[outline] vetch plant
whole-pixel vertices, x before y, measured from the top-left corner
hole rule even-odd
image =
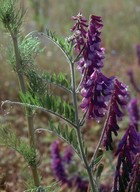
[[[127,86],[122,83],[116,76],[106,77],[102,69],[104,65],[103,60],[105,56],[105,49],[101,47],[101,30],[103,26],[102,17],[91,15],[89,21],[80,13],[76,16],[71,17],[75,23],[71,30],[71,36],[66,38],[59,37],[54,33],[47,29],[45,33],[33,32],[23,38],[20,31],[24,12],[20,9],[16,9],[16,1],[6,0],[2,5],[0,9],[0,18],[11,37],[13,44],[13,51],[10,60],[13,68],[18,76],[20,87],[19,97],[21,101],[3,101],[2,106],[6,105],[16,105],[24,107],[27,118],[29,134],[28,133],[29,145],[25,143],[20,139],[16,139],[16,136],[4,127],[1,130],[2,135],[5,139],[3,144],[14,149],[22,155],[27,161],[31,169],[34,181],[34,185],[38,191],[45,190],[45,188],[40,186],[40,181],[38,172],[38,168],[36,142],[35,132],[44,130],[52,132],[71,146],[62,156],[60,153],[59,142],[55,141],[52,146],[52,167],[55,177],[63,184],[67,184],[68,189],[73,185],[82,192],[89,190],[93,192],[105,191],[110,190],[109,186],[102,185],[100,181],[100,177],[103,170],[103,164],[100,163],[104,152],[99,149],[102,144],[106,150],[113,150],[113,135],[117,136],[120,128],[118,122],[124,115],[124,110],[127,105],[128,99],[128,95]],[[134,192],[139,189],[138,178],[136,178],[137,172],[136,168],[139,169],[139,134],[137,131],[137,124],[136,119],[132,118],[130,125],[121,141],[115,154],[118,158],[114,181],[113,192],[122,191],[134,189]],[[34,64],[34,57],[41,52],[39,45],[41,40],[45,41],[47,39],[54,43],[62,52],[66,58],[70,68],[70,73],[69,77],[62,73],[58,74],[50,74],[46,72],[40,72]],[[105,121],[100,138],[96,147],[93,151],[92,157],[88,159],[88,152],[82,131],[83,126],[85,125],[86,119],[94,119],[99,123]],[[89,180],[85,180],[78,175],[69,176],[66,170],[66,165],[71,163],[74,151],[78,156],[87,174]],[[51,114],[59,119],[57,122],[53,119],[49,120],[47,128],[34,129],[34,114],[38,111],[42,111]],[[63,89],[67,94],[71,95],[72,101],[67,102],[59,96],[53,93],[49,85],[51,84],[59,89]],[[76,73],[80,73],[80,83],[77,85]],[[83,97],[80,105],[78,99],[79,94]],[[135,188],[134,183],[137,184]],[[81,115],[81,109],[83,113]]]

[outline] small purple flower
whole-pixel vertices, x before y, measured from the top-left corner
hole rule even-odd
[[[113,149],[112,144],[112,133],[114,133],[116,137],[118,134],[119,127],[117,121],[123,116],[123,112],[122,112],[121,108],[125,108],[123,107],[126,106],[127,102],[127,98],[128,94],[127,90],[127,86],[122,84],[118,79],[115,79],[114,82],[114,90],[113,90],[109,106],[108,115],[105,126],[105,130],[104,139],[103,143],[107,151],[108,149],[112,150]]]
[[[123,137],[118,146],[118,148],[115,154],[115,156],[118,156],[118,158],[115,175],[114,182],[114,187],[113,192],[124,191],[125,191],[127,187],[130,180],[130,175],[132,171],[134,158],[136,154],[140,152],[140,137],[138,133],[135,128],[131,125],[130,125]]]
[[[136,47],[136,51],[138,62],[139,67],[140,65],[140,45],[139,43]]]
[[[113,77],[109,78],[108,78],[105,76],[100,72],[99,73],[96,69],[84,85],[83,83],[83,88],[81,91],[81,95],[84,97],[82,101],[82,104],[80,105],[83,110],[84,111],[88,110],[88,118],[91,119],[95,118],[95,119],[99,121],[105,114],[107,110],[108,103],[113,89]]]
[[[138,104],[138,100],[135,98],[133,99],[131,99],[130,103],[129,101],[128,109],[130,121],[130,125],[131,124],[135,126],[136,130],[138,130],[138,125],[140,117],[139,112]]]
[[[79,51],[80,51],[83,46],[84,48],[85,42],[85,41],[87,33],[87,28],[88,26],[87,21],[80,12],[77,16],[73,16],[72,18],[75,22],[76,21],[75,25],[73,26],[71,30],[73,33],[73,35],[68,39],[73,42],[74,46],[75,49]]]

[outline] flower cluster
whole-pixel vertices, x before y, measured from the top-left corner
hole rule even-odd
[[[104,145],[107,151],[108,149],[112,150],[113,149],[112,144],[112,133],[114,133],[117,137],[118,133],[119,127],[117,123],[117,120],[121,118],[123,115],[123,113],[121,109],[122,108],[127,104],[127,86],[122,84],[119,80],[115,79],[114,82],[114,89],[111,98],[109,106],[109,110],[105,126],[104,143]]]
[[[118,148],[115,154],[118,158],[115,175],[114,182],[114,187],[113,192],[124,191],[127,187],[130,180],[131,173],[134,166],[134,159],[137,154],[140,153],[140,136],[136,130],[134,126],[130,125],[123,137],[118,146]]]
[[[117,123],[118,119],[122,119],[123,113],[121,109],[127,104],[127,87],[124,85],[114,77],[107,78],[102,72],[104,53],[105,49],[101,47],[101,37],[100,39],[101,32],[100,32],[103,26],[102,20],[100,16],[91,15],[86,35],[84,37],[84,48],[81,53],[79,57],[78,65],[78,69],[80,70],[82,76],[82,80],[80,85],[81,87],[81,94],[83,98],[81,105],[83,112],[87,113],[88,119],[95,119],[99,122],[105,115],[107,111],[109,111],[105,127],[104,145],[108,151],[108,149],[112,149],[112,133],[118,135],[117,130],[118,132],[119,127]]]
[[[71,161],[73,156],[73,152],[71,148],[70,147],[66,148],[63,157],[60,153],[60,147],[59,142],[58,140],[53,143],[51,148],[52,160],[52,168],[54,175],[58,181],[59,180],[62,184],[64,184],[68,185],[69,188],[73,187],[77,188],[80,192],[86,192],[88,187],[89,182],[81,177],[81,176],[76,173],[73,174],[73,176],[70,176],[70,174],[67,169],[66,166],[70,166]]]
[[[88,29],[86,36],[86,39],[84,47],[82,54],[82,56],[79,61],[78,63],[78,67],[80,71],[81,71],[84,76],[85,81],[87,81],[97,68],[99,71],[103,66],[104,52],[104,48],[100,48],[101,39],[100,38],[100,31],[103,26],[102,22],[101,17],[99,17],[92,15],[90,21]]]
[[[90,19],[89,26],[86,35],[86,39],[83,51],[81,55],[83,55],[82,56],[78,62],[78,68],[80,71],[82,75],[83,79],[81,84],[82,90],[81,88],[81,93],[83,97],[81,107],[84,111],[88,111],[88,118],[91,119],[95,118],[98,122],[104,115],[107,110],[107,106],[109,99],[110,98],[113,86],[112,87],[113,80],[112,82],[113,78],[114,77],[108,78],[100,71],[103,66],[104,52],[104,48],[100,48],[100,41],[101,43],[100,35],[100,31],[103,26],[102,22],[101,17],[96,16],[92,15]]]

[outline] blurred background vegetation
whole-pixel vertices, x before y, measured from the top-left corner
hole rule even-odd
[[[22,30],[24,35],[32,31],[43,31],[47,28],[55,32],[60,36],[70,36],[71,34],[70,29],[73,24],[71,17],[73,15],[77,15],[80,11],[87,19],[92,14],[98,15],[102,17],[104,25],[102,32],[102,45],[106,50],[106,54],[104,62],[104,70],[106,75],[117,75],[124,83],[129,84],[129,79],[126,72],[130,69],[133,69],[137,83],[140,83],[139,76],[140,69],[137,62],[136,51],[136,45],[140,43],[140,0],[119,0],[115,1],[109,0],[21,0],[21,5],[27,10],[24,19]],[[9,37],[4,30],[0,23],[0,101],[8,99],[13,100],[18,100],[18,84],[16,75],[9,66],[8,59],[8,49],[11,44]],[[36,64],[39,69],[48,71],[49,72],[63,72],[67,74],[69,73],[69,67],[64,57],[58,49],[54,45],[49,42],[47,42],[45,51],[41,55],[36,58]],[[16,117],[7,117],[6,120],[10,121],[17,129],[18,134],[21,134],[21,123],[24,128],[24,119],[20,117],[21,111],[17,108],[15,112]],[[45,169],[44,175],[50,172],[49,168],[46,168],[46,162],[49,162],[50,156],[46,157],[44,154],[45,162],[41,165],[42,169]],[[85,137],[89,142],[94,140],[91,134],[87,134]],[[43,142],[40,148],[42,153],[48,154],[47,153]],[[130,85],[129,89],[133,97],[137,95]],[[47,144],[51,145],[51,137],[48,137],[45,141],[47,140]],[[17,163],[19,157],[18,154],[16,159],[11,166]],[[92,142],[90,151],[93,151],[94,144]],[[88,129],[94,125],[89,123],[88,123]],[[112,161],[108,155],[108,164]],[[46,116],[41,117],[46,123]],[[3,116],[3,112],[0,110],[0,116]],[[2,161],[0,164],[0,171],[2,168]],[[1,158],[3,153],[1,149],[0,156]],[[10,161],[4,159],[3,163]],[[94,128],[93,133],[98,130]],[[98,132],[94,137],[99,136]],[[22,130],[23,131],[24,135],[28,134]],[[6,151],[7,154],[12,153]],[[11,159],[15,156],[11,157]]]
[[[119,0],[115,1],[109,0],[46,0],[21,0],[22,6],[27,10],[24,19],[23,31],[25,35],[26,34],[32,31],[36,30],[41,31],[45,31],[45,28],[48,28],[56,32],[56,34],[64,36],[68,36],[71,34],[70,29],[73,25],[73,21],[71,20],[71,16],[81,12],[88,18],[90,14],[100,15],[103,19],[104,27],[102,31],[102,46],[104,46],[106,50],[105,68],[103,69],[110,75],[118,75],[127,83],[126,69],[132,67],[137,73],[137,61],[136,54],[135,50],[136,44],[140,43],[140,0]],[[7,58],[7,50],[10,43],[7,36],[5,36],[4,31],[0,29],[0,37],[1,41],[0,46],[0,74],[0,81],[1,99],[5,99],[5,95],[4,92],[11,96],[16,93],[13,89],[16,89],[16,85],[15,74],[11,70],[8,65],[6,60]],[[63,71],[67,73],[68,67],[65,61],[65,59],[61,54],[58,49],[48,42],[45,52],[41,56],[37,58],[37,65],[42,68],[48,71]]]

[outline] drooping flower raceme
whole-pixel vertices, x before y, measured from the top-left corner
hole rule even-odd
[[[78,64],[78,68],[82,76],[82,80],[80,85],[81,87],[81,94],[83,98],[81,105],[83,112],[87,113],[88,119],[95,119],[99,121],[105,116],[107,111],[108,111],[107,121],[106,122],[104,134],[104,145],[107,150],[110,149],[112,150],[112,132],[117,136],[119,127],[117,122],[123,115],[122,109],[127,103],[127,95],[128,95],[126,86],[121,83],[117,78],[113,77],[107,78],[102,72],[103,63],[104,55],[104,48],[101,48],[101,40],[100,36],[103,25],[101,17],[93,15],[90,18],[90,20],[87,31],[84,41],[84,48],[79,58]]]
[[[132,192],[138,192],[140,189],[140,153],[138,153],[134,158],[132,172],[131,170],[130,180],[127,188],[128,192],[134,191]]]
[[[135,156],[140,152],[140,137],[134,126],[130,125],[123,137],[118,146],[118,148],[115,154],[118,158],[115,174],[114,181],[114,185],[113,192],[125,191],[127,187],[130,180],[131,173],[134,166],[134,164],[133,164]]]
[[[63,166],[62,158],[60,154],[59,143],[59,141],[55,141],[52,145],[51,149],[52,159],[52,167],[54,175],[58,180],[62,182],[63,185],[65,183],[70,184],[67,177],[68,177],[65,171],[64,164]]]
[[[104,48],[100,48],[100,41],[101,43],[100,35],[100,31],[103,26],[101,18],[92,14],[90,21],[86,37],[86,41],[82,55],[78,63],[78,68],[82,74],[83,80],[81,84],[82,90],[81,89],[81,94],[83,97],[81,107],[84,111],[88,110],[88,118],[91,119],[95,118],[98,121],[104,116],[107,110],[107,106],[112,90],[113,77],[109,78],[108,78],[100,71],[103,66],[104,52]]]
[[[100,36],[101,32],[100,31],[103,26],[102,22],[101,17],[100,17],[93,15],[92,15],[90,19],[89,28],[88,27],[87,37],[86,46],[83,52],[83,55],[85,63],[84,68],[85,66],[85,70],[87,70],[86,74],[89,76],[91,75],[94,69],[99,69],[103,67],[104,52],[104,48],[100,48],[100,45],[101,41]]]
[[[127,98],[128,94],[127,90],[127,86],[122,84],[119,80],[115,79],[114,82],[114,89],[112,93],[112,95],[110,101],[109,107],[108,114],[105,126],[106,126],[105,129],[104,140],[103,142],[106,149],[106,150],[110,149],[111,150],[113,149],[112,144],[112,133],[114,133],[116,137],[118,134],[119,127],[117,121],[123,116],[122,107],[123,109],[125,105],[126,107],[127,102]]]
[[[69,167],[73,157],[73,153],[72,148],[68,147],[65,150],[63,155],[60,154],[60,145],[58,140],[56,140],[52,145],[51,149],[52,159],[52,168],[54,175],[58,181],[59,181],[63,184],[69,185],[68,186],[69,188],[74,187],[78,189],[79,191],[80,192],[87,192],[88,187],[89,183],[87,179],[83,179],[79,174],[75,173],[72,174],[72,176],[70,172],[69,174],[68,167]]]
[[[78,67],[84,77],[85,82],[87,81],[96,69],[98,70],[102,68],[103,66],[104,52],[104,48],[100,48],[101,39],[100,38],[100,31],[103,26],[102,22],[101,17],[100,17],[93,15],[92,15],[90,19],[90,21],[88,29],[86,36],[86,41],[84,47],[84,49],[82,53],[82,57],[80,59],[78,63]]]

